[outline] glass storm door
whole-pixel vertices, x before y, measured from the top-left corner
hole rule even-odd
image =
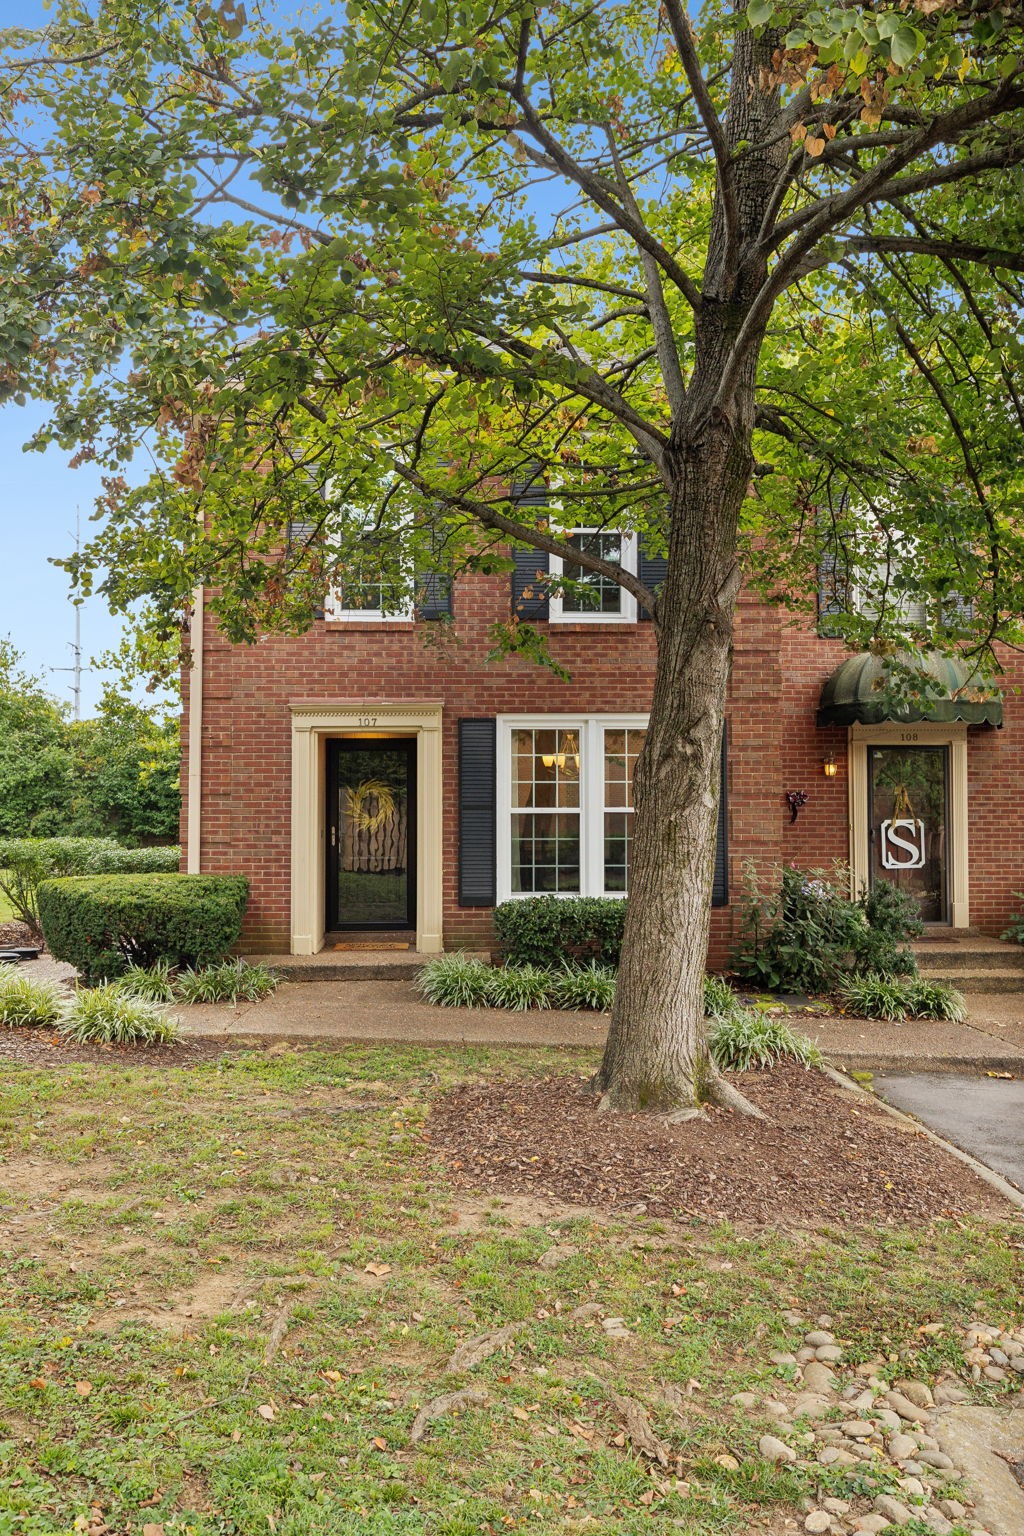
[[[338,740],[328,743],[327,888],[326,917],[328,930],[415,928],[415,738],[387,740]]]
[[[948,755],[945,746],[897,747],[868,747],[870,867],[872,884],[881,879],[893,884],[916,899],[923,922],[948,923]]]

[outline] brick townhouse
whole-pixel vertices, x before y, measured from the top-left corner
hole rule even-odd
[[[539,891],[619,896],[627,889],[632,767],[643,736],[656,654],[652,626],[618,585],[595,582],[589,601],[546,593],[536,574],[547,558],[524,550],[512,575],[467,575],[452,583],[434,580],[415,610],[384,614],[379,585],[363,583],[332,595],[321,618],[301,637],[266,636],[253,646],[231,645],[199,606],[192,636],[195,665],[185,680],[183,842],[189,871],[246,873],[253,887],[243,943],[248,950],[309,955],[333,944],[406,940],[420,952],[489,945],[494,903]],[[997,935],[1019,904],[1013,893],[1024,886],[1024,708],[1018,695],[1024,661],[1008,653],[1000,698],[978,698],[962,668],[936,662],[942,697],[912,718],[889,718],[877,685],[878,664],[744,592],[739,603],[723,762],[710,961],[724,966],[734,937],[744,864],[820,867],[846,859],[858,883],[891,879],[915,894],[927,923]],[[570,681],[520,659],[488,660],[490,626],[511,607],[543,628]],[[662,574],[625,535],[583,532],[607,558],[632,562],[649,586]],[[794,821],[786,797],[791,790],[808,796]]]

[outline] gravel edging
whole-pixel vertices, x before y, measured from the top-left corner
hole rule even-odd
[[[819,1068],[827,1077],[843,1088],[861,1095],[891,1117],[921,1134],[967,1166],[984,1182],[1019,1209],[1024,1210],[1024,1194],[1006,1179],[968,1153],[942,1137],[918,1119],[889,1104],[879,1095],[867,1089],[846,1074],[828,1065],[823,1065]]]

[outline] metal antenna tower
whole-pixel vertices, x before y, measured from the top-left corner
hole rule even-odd
[[[69,667],[54,667],[49,670],[56,672],[70,672],[73,676],[72,688],[74,704],[74,718],[76,722],[81,721],[81,680],[83,671],[92,670],[82,666],[81,625],[81,615],[82,599],[78,597],[72,599],[75,623],[75,639],[70,645],[73,656],[73,665]],[[75,541],[76,555],[80,554],[80,510],[76,507],[76,518]]]

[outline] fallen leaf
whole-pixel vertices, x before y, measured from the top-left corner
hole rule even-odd
[[[142,1528],[142,1536],[164,1536],[164,1525],[161,1523],[145,1523]]]
[[[77,1394],[83,1397],[88,1397],[91,1393],[93,1389],[92,1383],[86,1379],[75,1383],[75,1390]]]
[[[387,1443],[386,1438],[379,1436],[373,1438],[372,1443],[374,1448],[382,1452],[387,1450]]]
[[[236,1428],[232,1430],[231,1437],[232,1441],[236,1443],[240,1442],[241,1438],[241,1430],[236,1427]]]
[[[276,1410],[271,1404],[264,1404],[258,1406],[257,1412],[264,1420],[272,1422],[276,1416]]]
[[[373,1261],[365,1265],[364,1272],[379,1277],[384,1276],[392,1272],[392,1265]]]
[[[29,1384],[33,1389],[42,1390],[46,1389],[47,1383],[43,1377],[32,1378]]]
[[[323,1377],[330,1382],[335,1384],[340,1383],[342,1379],[342,1375],[339,1371],[331,1369],[322,1372]]]

